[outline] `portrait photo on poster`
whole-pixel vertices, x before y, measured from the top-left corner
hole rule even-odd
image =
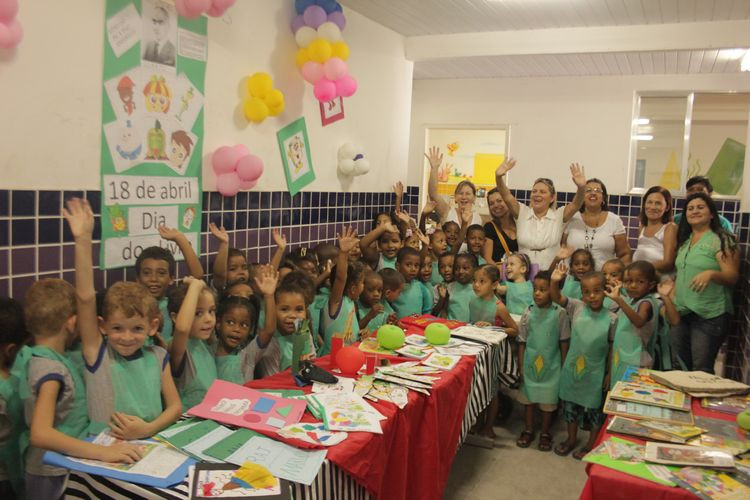
[[[143,0],[142,9],[142,23],[141,56],[143,61],[174,68],[176,63],[177,15],[174,5],[157,0]]]
[[[343,97],[337,97],[336,99],[326,102],[319,102],[320,107],[321,121],[322,126],[325,126],[343,119],[344,117]]]

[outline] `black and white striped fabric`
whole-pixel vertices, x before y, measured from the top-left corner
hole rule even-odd
[[[496,346],[489,346],[481,353],[477,357],[473,373],[472,388],[468,399],[459,441],[460,446],[481,412],[488,404],[497,390],[497,382],[505,377],[509,380],[517,380],[518,376],[516,364],[513,358],[508,340]],[[79,472],[70,472],[64,498],[104,499],[176,499],[183,500],[189,498],[188,483],[184,482],[169,489],[154,488]],[[292,483],[292,497],[298,500],[370,500],[372,497],[363,486],[343,470],[326,459],[311,486]]]

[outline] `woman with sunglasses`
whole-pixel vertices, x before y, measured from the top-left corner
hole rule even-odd
[[[553,182],[546,178],[538,178],[532,185],[530,206],[519,203],[510,191],[504,180],[504,175],[516,165],[516,159],[508,158],[496,169],[496,178],[497,188],[516,222],[518,249],[529,257],[532,264],[536,264],[541,269],[549,269],[559,248],[564,225],[576,214],[583,204],[586,179],[583,167],[576,163],[570,165],[571,177],[577,188],[574,199],[565,207],[556,207],[556,192]]]
[[[582,248],[591,252],[594,260],[595,270],[600,271],[605,262],[618,257],[627,266],[631,261],[631,251],[628,243],[624,226],[620,217],[608,210],[607,201],[608,197],[606,187],[600,179],[592,178],[586,182],[584,190],[584,202],[579,212],[575,213],[564,229],[562,244],[575,248]]]

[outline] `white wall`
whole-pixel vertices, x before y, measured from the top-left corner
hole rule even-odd
[[[310,85],[303,81],[294,63],[296,45],[289,27],[293,13],[293,0],[241,0],[221,19],[208,19],[209,55],[206,80],[204,163],[204,191],[215,188],[207,153],[224,144],[244,143],[264,160],[266,170],[256,190],[286,190],[275,132],[301,115],[306,119],[317,180],[306,190],[390,190],[394,179],[402,177],[407,161],[413,64],[404,58],[404,38],[348,9],[344,37],[350,48],[349,68],[360,84],[356,94],[344,102],[346,119],[322,128],[317,104]],[[104,0],[53,1],[49,0],[24,0],[18,16],[26,35],[15,53],[0,53],[0,185],[6,189],[99,189],[99,178]],[[259,71],[269,72],[286,97],[286,110],[280,117],[270,117],[260,125],[248,124],[238,110],[242,78]],[[339,179],[336,173],[336,151],[345,141],[361,144],[371,163],[371,172],[348,183]]]
[[[625,193],[627,189],[627,172],[629,165],[631,124],[635,91],[699,90],[710,91],[729,90],[750,91],[750,73],[726,75],[669,75],[610,77],[573,77],[452,80],[418,80],[414,81],[410,153],[410,183],[420,183],[423,171],[424,129],[430,125],[462,125],[510,124],[509,154],[519,161],[509,178],[511,187],[528,189],[536,177],[551,177],[560,190],[573,191],[567,167],[572,162],[579,162],[586,167],[587,176],[601,178],[606,184],[610,193]],[[745,200],[750,200],[750,173],[745,169]]]

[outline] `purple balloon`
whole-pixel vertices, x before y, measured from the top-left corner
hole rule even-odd
[[[322,7],[315,5],[307,7],[303,15],[304,20],[306,25],[314,29],[316,29],[323,23],[327,21],[327,15],[325,11]]]
[[[302,27],[305,26],[305,23],[303,15],[297,15],[294,19],[291,24],[291,28],[292,32],[296,34],[297,30],[298,30]]]
[[[334,23],[338,26],[341,31],[343,31],[346,25],[346,20],[344,14],[341,12],[335,11],[327,16],[327,20]]]

